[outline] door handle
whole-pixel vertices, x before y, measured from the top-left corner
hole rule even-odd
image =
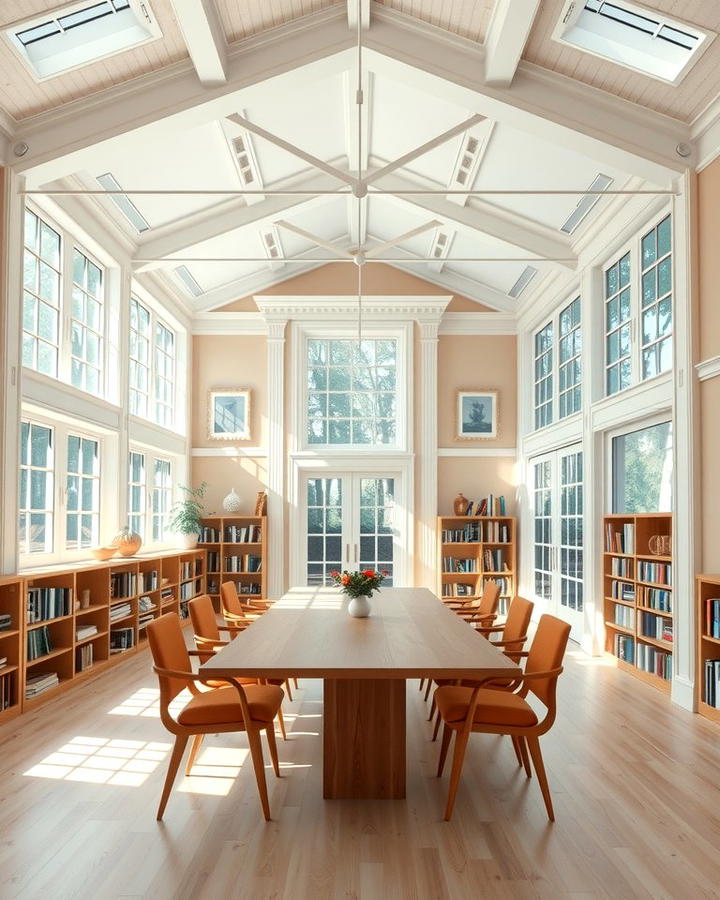
[[[358,561],[358,547],[357,543],[355,544],[354,545],[354,562],[357,563]]]
[[[346,562],[349,562],[349,543],[346,543]]]

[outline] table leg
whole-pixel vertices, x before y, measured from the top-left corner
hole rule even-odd
[[[400,799],[405,797],[406,775],[406,681],[401,679],[326,679],[324,683],[323,796],[327,799],[359,798]]]

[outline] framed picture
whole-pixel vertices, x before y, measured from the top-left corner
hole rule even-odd
[[[250,389],[216,389],[208,392],[208,438],[212,440],[250,440]]]
[[[497,391],[464,391],[460,390],[457,395],[457,439],[493,439],[497,437]]]

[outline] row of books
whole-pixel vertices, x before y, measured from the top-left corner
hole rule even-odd
[[[27,660],[32,661],[50,653],[54,649],[49,632],[48,626],[42,626],[27,633]]]
[[[475,587],[473,584],[463,583],[446,583],[442,585],[442,597],[454,597],[467,598],[475,595]]]
[[[4,711],[17,703],[15,686],[16,684],[16,672],[13,672],[0,676],[0,711]]]
[[[639,669],[664,679],[668,679],[672,677],[672,653],[658,649],[652,645],[642,643],[638,642],[636,649],[636,665]]]
[[[76,648],[76,672],[81,672],[89,670],[93,666],[94,658],[94,648],[91,642],[80,647]]]
[[[4,631],[12,629],[12,618],[11,614],[7,613],[0,613],[0,631]]]
[[[633,578],[632,564],[633,560],[620,557],[611,557],[611,575],[623,578]]]
[[[707,659],[704,664],[704,695],[705,703],[717,709],[720,709],[720,659]]]
[[[110,597],[116,599],[130,597],[138,593],[139,586],[137,573],[133,572],[118,572],[111,574],[110,578],[111,582],[111,588]],[[148,590],[142,586],[141,590]]]
[[[665,589],[644,587],[639,587],[639,605],[647,607],[662,612],[672,613],[672,595],[671,591]]]
[[[133,647],[135,643],[135,633],[133,627],[126,627],[111,630],[110,635],[110,654],[116,654]]]
[[[214,528],[207,526],[203,526],[200,531],[199,539],[200,543],[215,543],[220,542],[220,537],[221,533],[219,529]]]
[[[224,530],[224,541],[232,543],[257,543],[261,542],[262,529],[260,525],[244,526],[227,525]]]
[[[611,583],[611,595],[612,599],[621,600],[628,602],[635,602],[635,584],[631,582],[615,581],[614,579]]]
[[[148,612],[139,616],[139,629],[143,629],[155,618],[152,612]]]
[[[183,562],[181,565],[181,579],[187,580],[202,574],[202,561],[199,559]]]
[[[666,641],[672,644],[673,638],[673,624],[671,620],[656,615],[652,613],[643,613],[641,615],[641,631],[642,635],[658,640]]]
[[[224,558],[224,571],[236,573],[246,572],[250,573],[255,572],[260,572],[262,568],[262,557],[250,554],[240,555],[228,556]]]
[[[208,572],[212,572],[216,573],[220,571],[220,553],[217,551],[208,551],[207,556],[207,562]]]
[[[139,591],[152,591],[157,590],[159,583],[159,575],[157,569],[145,572],[139,572]]]
[[[132,614],[132,605],[129,603],[116,603],[118,604],[111,605],[109,617],[111,622],[120,620],[129,616]]]
[[[507,516],[505,496],[497,496],[490,494],[478,501],[468,500],[464,515],[471,516]]]
[[[495,577],[491,579],[485,579],[483,582],[483,590],[485,584],[489,581],[493,581],[500,587],[500,598],[509,598],[513,596],[512,578],[503,576]],[[507,612],[504,606],[500,609],[501,613]]]
[[[720,598],[708,598],[706,601],[706,621],[705,625],[706,629],[705,633],[709,636],[716,638],[720,638]]]
[[[638,571],[637,580],[642,581],[671,586],[672,584],[672,563],[666,563],[642,561],[638,561]]]
[[[27,602],[26,609],[27,615],[26,622],[30,624],[69,615],[71,610],[72,596],[72,589],[61,587],[45,587],[43,588],[29,588],[27,592]]]
[[[635,612],[634,608],[623,606],[619,604],[614,604],[614,623],[630,630],[634,630],[635,624]]]
[[[55,672],[50,672],[46,673],[38,673],[26,679],[25,694],[26,699],[31,699],[58,685],[59,683],[59,675]]]
[[[262,592],[260,583],[255,582],[248,582],[244,583],[240,583],[236,584],[237,593],[242,596],[247,595],[260,595]]]
[[[478,560],[474,558],[466,558],[444,557],[442,560],[442,571],[453,573],[457,572],[464,573],[474,573],[478,571]]]
[[[615,656],[624,661],[630,663],[634,663],[634,655],[635,643],[632,636],[621,634],[615,634],[613,641],[613,652]]]
[[[196,581],[191,581],[180,584],[180,600],[185,601],[190,600],[201,592],[201,580]]]
[[[507,551],[503,549],[484,549],[483,554],[483,566],[486,571],[498,572],[503,571],[509,571],[506,560],[506,555]]]
[[[487,522],[471,522],[460,528],[442,530],[441,537],[443,543],[510,543],[510,526],[506,523],[495,521]]]
[[[623,553],[631,555],[635,553],[635,528],[634,524],[625,524],[621,528],[617,528],[611,521],[606,524],[606,551],[612,553]]]

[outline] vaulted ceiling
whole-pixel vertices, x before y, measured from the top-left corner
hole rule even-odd
[[[570,234],[561,229],[597,175],[607,176],[612,191],[666,191],[692,159],[677,153],[679,144],[693,154],[693,122],[720,93],[720,41],[714,41],[680,85],[673,87],[555,43],[549,35],[563,8],[562,0],[511,0],[396,0],[331,3],[320,0],[150,0],[164,35],[161,39],[38,84],[11,50],[0,42],[0,127],[4,133],[3,153],[31,189],[77,192],[54,195],[54,202],[80,220],[99,216],[133,258],[138,278],[163,285],[195,310],[211,309],[325,263],[352,248],[372,248],[425,226],[424,231],[378,253],[378,258],[495,309],[516,310],[518,282],[531,266],[535,285],[550,273],[573,269],[585,234],[624,198],[605,196]],[[378,170],[474,117],[472,124],[373,182],[366,197],[357,198],[332,169],[368,180]],[[98,176],[110,173],[126,191],[150,227],[138,236],[109,197],[96,196]],[[658,0],[652,5],[714,31],[720,29],[720,4]],[[4,0],[1,15],[8,22],[57,6],[51,0]],[[363,102],[358,120],[356,22],[358,7],[364,15],[362,70]],[[177,277],[176,268],[184,265],[201,291],[194,297]],[[29,148],[23,156],[12,151],[24,143]],[[451,192],[473,189],[473,197]]]

